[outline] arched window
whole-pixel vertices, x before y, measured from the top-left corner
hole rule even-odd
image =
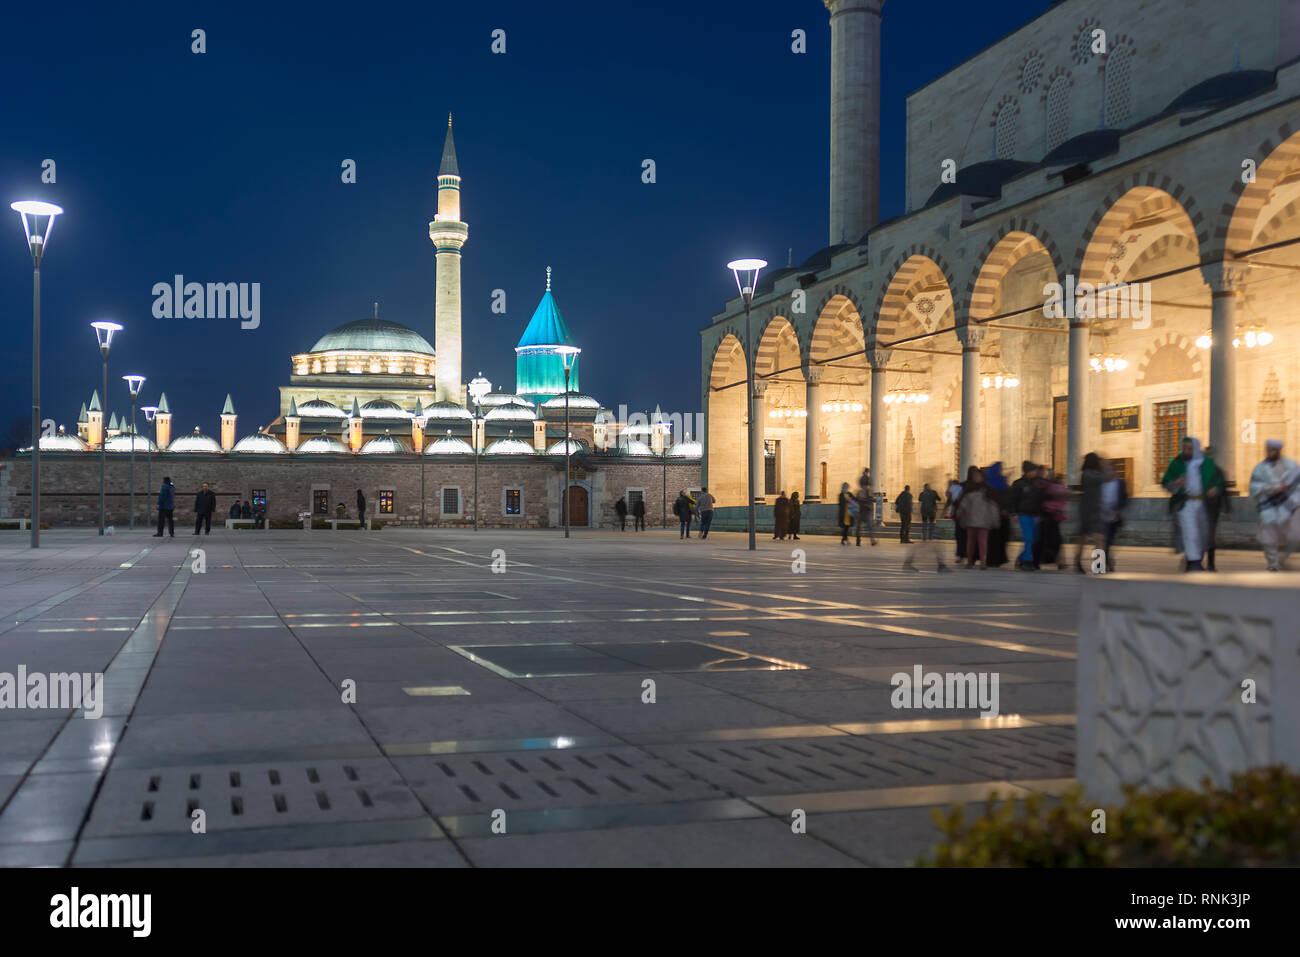
[[[1000,109],[995,120],[994,137],[994,151],[996,159],[1015,159],[1017,151],[1018,117],[1019,109],[1017,105],[1012,103],[1004,106]]]
[[[1105,83],[1106,95],[1104,118],[1106,126],[1113,129],[1123,129],[1131,123],[1131,83],[1132,49],[1125,43],[1114,48],[1107,57],[1105,72]]]
[[[1049,87],[1046,98],[1046,148],[1049,152],[1068,138],[1069,132],[1069,113],[1070,81],[1068,77],[1063,75],[1056,78]]]

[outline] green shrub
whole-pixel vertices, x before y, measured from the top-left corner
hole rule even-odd
[[[990,795],[981,815],[968,822],[961,806],[931,812],[946,841],[933,848],[933,859],[920,858],[919,867],[1226,867],[1300,865],[1300,774],[1275,766],[1234,774],[1228,788],[1215,788],[1207,778],[1201,790],[1171,789],[1147,792],[1125,787],[1125,804],[1106,808],[1106,833],[1093,833],[1095,804],[1084,799],[1081,787],[1072,787],[1053,807],[1039,794],[1021,801]]]

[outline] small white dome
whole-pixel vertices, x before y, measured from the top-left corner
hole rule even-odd
[[[474,450],[472,446],[463,439],[455,437],[442,437],[429,444],[425,451],[427,455],[462,454],[473,454]]]
[[[411,452],[410,447],[400,438],[388,434],[375,437],[364,443],[360,451],[362,455],[385,454],[402,454]]]
[[[321,434],[312,436],[301,443],[295,451],[299,453],[346,453],[347,450],[340,440],[330,435]]]
[[[122,433],[118,435],[108,438],[105,443],[105,449],[109,452],[130,452],[133,444],[136,452],[157,451],[157,446],[145,436],[136,434],[132,443],[132,433]],[[42,439],[42,450],[46,447]]]
[[[702,457],[702,443],[692,440],[674,444],[669,450],[670,457],[694,458],[698,458]]]
[[[167,451],[176,452],[221,453],[222,450],[218,442],[200,432],[197,426],[192,433],[179,437],[170,444]]]
[[[497,392],[492,392],[485,395],[482,399],[480,403],[484,408],[492,408],[509,403],[517,403],[522,404],[530,408],[534,408],[534,403],[527,399],[516,394]]]
[[[299,418],[347,418],[348,414],[344,410],[330,402],[317,398],[296,406]]]
[[[448,401],[439,401],[425,408],[422,413],[431,421],[447,421],[451,420],[464,421],[470,421],[473,417],[472,413],[464,407],[456,403]]]
[[[401,408],[397,403],[384,399],[374,399],[360,406],[362,418],[410,419],[413,414]]]
[[[577,439],[568,439],[569,447],[568,454],[573,455],[579,454],[587,451],[587,445],[583,440]],[[566,454],[565,444],[565,440],[556,440],[547,450],[547,454],[557,454],[562,455]]]
[[[646,443],[633,439],[621,440],[617,448],[618,452],[625,455],[655,455],[653,451]]]
[[[496,406],[485,414],[484,418],[485,422],[531,422],[536,420],[536,414],[533,409],[521,403],[512,402]]]
[[[61,426],[56,435],[41,436],[39,442],[41,451],[88,451],[90,446],[77,436],[68,434]],[[31,453],[31,447],[20,450]],[[111,447],[112,440],[109,440],[109,447]]]
[[[288,449],[278,438],[264,433],[255,433],[239,440],[231,450],[236,453],[287,453]]]
[[[600,403],[590,396],[570,391],[568,395],[568,404],[570,409],[601,409]],[[556,409],[563,410],[565,406],[565,395],[561,394],[545,401],[542,405],[542,409]]]
[[[531,444],[523,440],[515,438],[497,439],[486,447],[485,454],[533,454],[535,450]]]

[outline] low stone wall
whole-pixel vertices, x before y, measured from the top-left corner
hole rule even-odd
[[[1132,499],[1126,512],[1126,520],[1116,539],[1116,546],[1137,545],[1172,547],[1173,529],[1167,499]],[[1232,497],[1232,516],[1220,521],[1217,532],[1217,544],[1223,547],[1257,548],[1257,514],[1253,501],[1248,498]],[[837,523],[838,505],[814,503],[801,506],[801,534],[841,534]],[[729,506],[716,509],[712,528],[729,531],[747,530],[747,509],[743,506]],[[773,506],[769,503],[756,506],[756,527],[759,533],[773,534]],[[890,504],[884,510],[884,535],[898,536],[898,520]],[[951,520],[941,519],[936,523],[936,537],[952,541],[955,528]],[[1072,509],[1065,526],[1067,540],[1072,541],[1078,519]],[[914,512],[912,539],[919,539],[919,512]],[[1012,519],[1012,541],[1020,538],[1018,524]]]
[[[342,502],[349,517],[356,517],[356,490],[364,490],[368,516],[384,524],[419,525],[423,497],[425,525],[462,527],[473,524],[474,456],[425,457],[422,477],[420,456],[289,455],[159,453],[153,456],[147,484],[145,457],[137,456],[134,469],[136,525],[152,523],[156,514],[153,506],[164,475],[175,483],[175,521],[193,524],[193,501],[203,482],[209,482],[218,500],[214,521],[223,524],[232,502],[250,500],[254,489],[266,490],[268,517],[275,522],[298,522],[298,513],[313,510],[314,490],[326,491],[329,511],[321,518],[336,518],[335,505]],[[563,456],[482,456],[478,464],[479,523],[494,527],[555,527],[564,523],[560,509],[565,475]],[[643,490],[651,524],[659,524],[665,481],[669,506],[680,488],[697,488],[700,475],[699,461],[669,459],[667,463],[646,457],[598,455],[572,458],[572,482],[587,491],[589,525],[612,528],[617,522],[613,504],[631,489]],[[96,526],[99,512],[99,456],[85,453],[44,453],[41,457],[41,520],[49,526]],[[30,517],[30,459],[25,456],[0,460],[0,516]],[[108,454],[105,471],[105,512],[108,525],[128,523],[131,484],[129,456]],[[460,512],[443,515],[444,490],[459,489]],[[520,514],[507,514],[506,489],[522,492]],[[380,512],[380,490],[393,490],[393,513]]]
[[[1082,591],[1079,624],[1077,695],[1077,777],[1092,798],[1109,803],[1120,799],[1122,785],[1197,787],[1204,776],[1225,785],[1233,771],[1279,763],[1300,771],[1300,602],[1300,594],[1291,575],[1261,572],[1173,577],[1116,574],[1088,578]],[[1254,703],[1242,701],[1253,686]]]

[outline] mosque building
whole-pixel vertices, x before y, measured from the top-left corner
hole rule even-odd
[[[280,414],[270,425],[239,438],[234,398],[227,396],[215,438],[198,429],[175,432],[166,394],[161,395],[149,427],[136,434],[126,416],[106,415],[97,390],[81,408],[75,436],[62,429],[42,439],[42,520],[53,523],[97,520],[98,468],[100,441],[109,455],[108,511],[118,522],[127,520],[130,473],[122,453],[136,452],[137,513],[148,514],[152,473],[170,474],[182,493],[210,482],[224,511],[231,499],[265,503],[273,521],[297,521],[304,512],[333,517],[339,506],[352,510],[358,486],[373,504],[370,514],[391,524],[466,524],[474,520],[473,488],[477,486],[479,523],[509,526],[562,526],[566,508],[571,526],[613,523],[615,501],[643,499],[653,521],[665,513],[670,489],[698,489],[702,447],[659,417],[643,431],[629,428],[594,398],[579,392],[578,360],[573,355],[566,391],[565,354],[577,347],[557,303],[548,266],[543,295],[517,346],[515,391],[495,390],[481,376],[466,384],[462,365],[460,260],[469,229],[461,216],[461,179],[450,116],[437,181],[437,211],[428,229],[436,254],[434,345],[417,330],[383,317],[376,303],[371,316],[344,323],[320,336],[309,349],[291,356],[288,384],[280,387]],[[28,461],[20,458],[14,468],[0,470],[0,515],[22,516],[30,498],[22,483]],[[569,452],[571,486],[565,487],[565,451]]]
[[[829,502],[869,464],[877,490],[891,500],[905,485],[938,487],[973,464],[1040,462],[1077,484],[1083,455],[1096,450],[1125,476],[1138,513],[1165,514],[1160,477],[1186,434],[1202,438],[1240,491],[1270,436],[1300,444],[1300,6],[1286,0],[1065,0],[911,94],[906,103],[906,213],[878,222],[879,100],[883,0],[827,0],[831,42],[830,211],[828,245],[797,265],[767,270],[758,277],[746,339],[744,302],[737,296],[702,331],[702,393],[707,425],[703,479],[724,505],[744,505],[749,469],[761,502],[793,487],[812,502]],[[754,444],[746,449],[746,362],[754,363]]]

